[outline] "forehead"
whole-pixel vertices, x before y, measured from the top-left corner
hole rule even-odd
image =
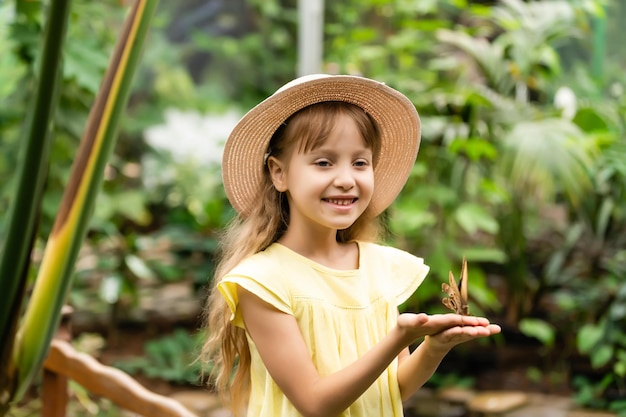
[[[308,152],[325,146],[329,141],[340,140],[346,137],[358,137],[360,144],[367,148],[372,148],[375,134],[375,130],[364,112],[359,108],[350,107],[344,108],[339,107],[330,112],[321,112],[299,120],[300,130],[296,127],[295,132],[296,148],[298,152]]]
[[[371,150],[371,145],[365,139],[354,120],[344,114],[336,118],[334,125],[330,129],[327,135],[322,136],[316,140],[312,140],[307,143],[300,143],[299,152],[309,152],[317,150],[362,150],[366,149]]]

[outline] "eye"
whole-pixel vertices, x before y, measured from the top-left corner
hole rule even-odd
[[[330,166],[330,161],[329,161],[325,159],[319,159],[321,160],[317,160],[313,163],[317,166],[323,167],[327,167]]]
[[[354,166],[359,167],[366,167],[370,165],[368,160],[363,159],[359,159],[354,162]]]

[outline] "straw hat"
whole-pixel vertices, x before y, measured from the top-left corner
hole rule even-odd
[[[294,113],[312,104],[328,101],[339,101],[351,103],[360,107],[377,123],[382,141],[378,162],[374,170],[374,191],[370,205],[374,215],[378,215],[390,205],[404,186],[417,156],[420,140],[421,123],[414,105],[404,95],[380,82],[357,76],[316,74],[298,78],[286,84],[243,116],[231,133],[225,144],[222,167],[223,182],[228,199],[237,212],[245,218],[259,198],[264,170],[264,159],[271,138],[278,127]]]

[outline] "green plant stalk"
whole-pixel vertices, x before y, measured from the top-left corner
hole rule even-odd
[[[94,106],[91,110],[87,126],[66,188],[43,257],[41,266],[22,326],[18,333],[14,358],[18,372],[17,389],[14,400],[19,400],[41,366],[47,354],[50,342],[58,326],[61,308],[65,301],[73,275],[74,264],[83,241],[96,198],[102,184],[103,172],[116,140],[118,123],[127,102],[133,77],[139,63],[141,52],[158,0],[137,0],[127,18],[103,81]]]
[[[67,28],[70,5],[70,0],[56,0],[51,3],[45,29],[42,53],[39,61],[37,89],[26,118],[21,140],[23,145],[17,171],[15,197],[5,224],[7,228],[6,238],[0,249],[0,292],[4,301],[0,305],[0,339],[4,341],[14,341],[28,275],[30,256],[37,228],[37,223],[49,160],[52,116],[58,100],[58,86],[60,82],[62,48]],[[11,359],[14,344],[2,342],[0,346],[0,410],[13,389],[14,377]]]

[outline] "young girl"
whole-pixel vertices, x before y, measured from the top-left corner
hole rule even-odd
[[[427,381],[449,350],[459,343],[498,333],[501,329],[484,318],[455,315],[398,314],[398,307],[417,289],[429,270],[422,259],[400,250],[376,244],[379,214],[388,207],[405,184],[416,157],[420,139],[420,121],[413,105],[405,96],[379,82],[359,77],[318,75],[300,78],[287,84],[244,116],[226,142],[223,159],[223,177],[226,193],[238,215],[226,233],[214,282],[217,289],[210,295],[208,311],[209,338],[203,350],[214,369],[216,388],[227,396],[235,414],[259,417],[320,416],[403,416],[402,403]],[[424,336],[424,341],[410,354],[407,346]]]

